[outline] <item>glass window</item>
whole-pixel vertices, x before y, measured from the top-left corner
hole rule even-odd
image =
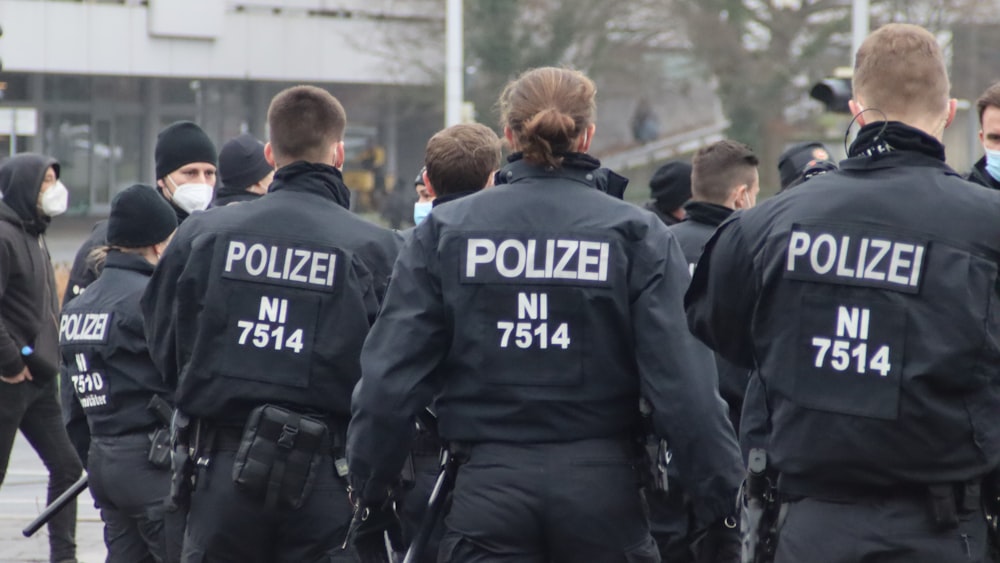
[[[70,211],[76,213],[86,212],[90,206],[90,140],[91,120],[89,114],[51,112],[43,115],[43,128],[44,146],[43,151],[57,159],[61,166],[61,179],[70,192]]]
[[[92,77],[86,76],[45,75],[43,85],[44,96],[47,101],[75,101],[88,102],[91,100],[92,86]]]

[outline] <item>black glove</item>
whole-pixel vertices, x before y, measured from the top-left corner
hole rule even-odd
[[[390,563],[390,551],[398,553],[405,551],[403,544],[401,527],[399,519],[395,509],[395,503],[392,497],[387,497],[384,501],[373,503],[361,501],[356,505],[354,515],[347,534],[347,541],[352,544],[362,563]],[[387,547],[387,538],[390,547]]]
[[[736,520],[732,517],[729,517],[714,523],[695,536],[691,547],[694,554],[696,563],[739,563],[741,559],[741,539]]]

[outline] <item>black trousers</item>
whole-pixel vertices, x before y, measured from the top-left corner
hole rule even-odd
[[[169,493],[170,479],[169,469],[156,469],[147,461],[151,438],[145,433],[110,437],[92,436],[88,465],[90,489],[100,508],[102,519],[105,523],[104,538],[108,553],[106,563],[174,563],[180,560],[180,549],[183,536],[184,514],[166,511],[164,502]]]
[[[237,488],[232,479],[235,448],[222,447],[213,453],[208,467],[199,468],[196,488],[191,496],[184,542],[182,562],[190,563],[327,563],[356,561],[354,551],[341,549],[353,513],[347,496],[346,483],[336,476],[331,454],[322,457],[312,491],[299,509],[270,508]]]
[[[418,453],[413,455],[414,477],[414,487],[406,492],[397,511],[400,519],[404,542],[408,548],[423,522],[428,502],[440,472],[440,456],[427,453]],[[418,563],[432,563],[436,561],[440,543],[443,533],[443,526],[439,523],[434,529],[426,548],[419,556]]]
[[[574,442],[545,444],[479,444],[470,448],[468,461],[459,470],[439,555],[441,562],[587,562],[591,563],[656,562],[660,559],[641,506],[634,448],[628,440],[595,439]]]
[[[666,563],[693,563],[694,557],[691,547],[691,541],[693,537],[693,517],[690,504],[680,490],[676,480],[671,485],[672,489],[668,494],[657,491],[648,491],[645,496],[648,505],[651,534],[655,541],[662,560]]]
[[[959,527],[945,531],[936,530],[931,519],[928,500],[920,495],[856,502],[834,502],[808,498],[787,504],[786,517],[779,533],[775,563],[795,563],[807,561],[811,563],[950,563],[987,561],[986,520],[981,509],[959,514]]]
[[[61,409],[56,397],[55,381],[42,387],[26,382],[12,385],[0,382],[0,485],[3,481],[16,434],[19,429],[37,453],[49,472],[48,491],[48,504],[53,501],[80,478],[82,471],[82,464],[70,441],[63,423]],[[76,500],[71,502],[48,523],[51,562],[76,561],[75,535],[77,512]]]

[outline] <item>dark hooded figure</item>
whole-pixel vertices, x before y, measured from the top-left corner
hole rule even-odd
[[[1,482],[5,474],[13,442],[19,428],[49,470],[48,499],[50,503],[78,479],[82,471],[81,462],[72,446],[63,423],[53,375],[26,366],[26,360],[33,368],[40,363],[58,366],[58,328],[56,322],[57,304],[52,264],[43,236],[51,217],[66,211],[69,193],[59,180],[59,164],[52,158],[36,154],[20,154],[0,165],[0,265],[0,457],[2,461]],[[74,501],[53,518],[48,526],[52,562],[75,562],[75,539],[76,505]]]

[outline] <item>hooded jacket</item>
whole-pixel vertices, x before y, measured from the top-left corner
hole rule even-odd
[[[53,270],[49,253],[42,235],[48,226],[49,218],[37,211],[37,201],[46,170],[51,166],[59,174],[59,164],[52,158],[36,154],[21,154],[13,157],[0,167],[0,193],[4,194],[0,206],[0,376],[14,376],[24,368],[20,350],[25,345],[31,345],[40,358],[53,364],[58,361],[58,336],[56,316],[57,306]]]

